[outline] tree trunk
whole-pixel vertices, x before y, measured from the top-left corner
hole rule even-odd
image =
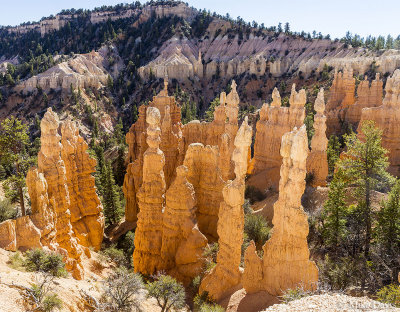
[[[23,190],[21,185],[18,186],[19,199],[20,203],[22,217],[26,215],[26,211],[24,201]],[[18,178],[20,174],[19,166],[19,162],[17,160],[16,165],[16,169]]]
[[[25,216],[26,215],[26,211],[24,201],[23,190],[21,186],[19,186],[19,194],[20,202],[21,212],[22,216]]]
[[[361,286],[362,290],[364,290],[367,276],[367,262],[369,259],[370,246],[371,234],[371,228],[370,207],[370,183],[368,175],[365,182],[365,189],[366,193],[365,194],[365,205],[366,205],[364,213],[365,222],[366,230],[365,242],[364,255],[364,265],[362,282]]]

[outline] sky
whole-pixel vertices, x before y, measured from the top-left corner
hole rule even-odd
[[[343,37],[347,30],[365,37],[370,34],[374,36],[390,34],[396,38],[400,33],[400,0],[314,0],[186,0],[191,6],[201,9],[206,9],[224,15],[228,12],[233,19],[239,16],[249,22],[254,20],[259,23],[263,23],[267,26],[275,26],[280,22],[284,23],[289,22],[292,31],[302,31],[311,32],[315,30],[325,35],[329,34],[333,37]],[[90,9],[104,5],[113,5],[123,2],[133,2],[120,0],[0,0],[1,7],[0,14],[0,25],[15,25],[29,21],[38,21],[44,16],[55,14],[63,9],[80,8]]]

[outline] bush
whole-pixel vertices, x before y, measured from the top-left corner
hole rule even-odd
[[[22,257],[21,252],[18,251],[14,253],[10,255],[9,254],[9,259],[7,263],[8,263],[11,268],[18,270],[20,270],[24,268],[23,263],[24,265],[24,258]]]
[[[130,273],[124,268],[119,268],[106,279],[104,286],[104,292],[101,299],[102,302],[100,307],[100,311],[118,312],[135,310],[140,312],[140,299],[136,296],[144,287],[142,279],[139,274]]]
[[[61,299],[59,298],[57,294],[52,293],[52,294],[47,295],[43,300],[42,305],[42,311],[45,312],[50,312],[56,310],[60,310],[62,307],[63,303]]]
[[[386,286],[379,290],[376,295],[377,295],[378,301],[385,303],[391,304],[397,307],[400,307],[400,286],[398,285],[391,284],[391,285]]]
[[[27,297],[31,298],[32,303],[35,307],[34,311],[47,312],[51,312],[55,310],[60,310],[63,304],[62,300],[59,298],[57,294],[49,292],[51,291],[52,281],[54,277],[47,273],[44,273],[40,281],[31,284],[31,288],[27,289],[29,296]]]
[[[253,204],[256,202],[264,200],[266,197],[266,195],[260,190],[251,185],[247,185],[245,191],[245,198],[248,199],[249,199],[250,203]]]
[[[222,307],[211,300],[207,292],[203,292],[201,295],[197,294],[194,299],[194,312],[223,312],[225,311]]]
[[[152,297],[156,299],[158,304],[161,308],[161,312],[166,312],[171,310],[171,308],[178,310],[185,306],[185,291],[183,286],[170,276],[166,275],[157,275],[155,281],[147,284],[146,287],[148,291],[148,298]]]
[[[244,232],[247,236],[248,241],[252,240],[255,242],[257,249],[261,249],[264,244],[268,240],[270,231],[271,230],[268,226],[267,221],[260,215],[249,214],[245,216]]]
[[[312,292],[304,290],[304,288],[302,287],[298,287],[294,289],[288,289],[285,291],[284,291],[282,296],[280,297],[284,303],[288,303],[288,302],[296,300],[312,295]]]
[[[126,257],[123,250],[119,249],[118,250],[115,246],[111,246],[113,247],[110,247],[101,251],[101,254],[106,257],[112,261],[118,266],[123,266],[127,267],[129,266],[129,262]]]
[[[61,255],[50,252],[46,252],[45,250],[37,248],[38,249],[31,250],[26,252],[26,258],[23,265],[29,271],[44,272],[56,277],[64,277],[68,274],[65,268],[65,263],[64,263]]]
[[[210,272],[216,264],[218,251],[219,250],[219,246],[217,242],[213,242],[215,243],[209,244],[205,247],[203,254],[204,259],[205,257],[205,270],[204,268],[205,273]]]
[[[4,200],[0,200],[0,223],[9,219],[11,219],[16,218],[17,214],[17,210],[13,207],[10,201],[11,200],[5,199]]]
[[[349,257],[344,257],[336,260],[332,260],[327,254],[323,263],[319,266],[320,272],[320,281],[324,284],[330,287],[331,290],[344,290],[351,285],[356,281],[360,274],[356,259]]]

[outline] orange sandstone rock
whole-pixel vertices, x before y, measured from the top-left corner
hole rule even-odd
[[[396,70],[392,76],[387,79],[385,90],[386,93],[382,105],[378,107],[364,108],[362,111],[361,120],[359,125],[358,132],[362,140],[363,136],[360,130],[362,122],[366,120],[371,120],[383,131],[382,136],[382,146],[389,151],[388,157],[390,162],[389,171],[392,175],[400,176],[400,129],[399,125],[400,117],[400,70]]]
[[[65,249],[71,261],[67,262],[67,269],[72,271],[74,277],[78,279],[83,278],[83,269],[80,263],[80,257],[82,252],[73,233],[71,222],[70,205],[70,200],[67,181],[65,164],[61,156],[62,145],[60,144],[61,138],[58,133],[59,127],[59,120],[57,115],[49,107],[41,122],[41,148],[38,157],[38,172],[42,173],[47,182],[48,188],[48,197],[52,199],[55,215],[55,228],[56,234],[55,239],[60,248]]]
[[[306,102],[306,95],[305,90],[301,90],[297,93],[295,90],[295,85],[293,85],[291,95],[289,101],[291,107],[281,107],[281,99],[278,90],[275,88],[272,95],[273,101],[270,106],[264,103],[260,111],[260,119],[257,123],[256,128],[257,129],[254,150],[254,164],[253,175],[249,180],[249,184],[253,185],[260,189],[266,189],[270,187],[277,189],[279,182],[279,169],[282,163],[282,158],[279,152],[283,134],[289,131],[294,127],[299,127],[303,124],[305,116],[305,110],[304,106]]]
[[[239,269],[241,258],[241,247],[243,242],[244,214],[242,206],[244,202],[245,180],[247,170],[248,158],[248,149],[251,144],[252,136],[252,128],[248,125],[247,116],[237,133],[234,141],[235,149],[233,152],[232,159],[235,165],[235,172],[236,178],[227,182],[223,190],[223,194],[224,200],[221,204],[219,212],[218,230],[219,240],[219,249],[217,257],[217,263],[210,273],[204,277],[200,286],[200,293],[206,291],[217,301],[241,282],[241,273]]]
[[[353,77],[353,69],[345,67],[344,72],[337,72],[336,68],[326,107],[327,125],[327,132],[328,136],[334,134],[338,134],[342,132],[342,124],[345,120],[344,113],[344,109],[354,105],[355,101],[355,80]]]
[[[188,182],[187,177],[188,168],[184,166],[180,166],[176,168],[177,175],[171,186],[166,193],[166,204],[163,216],[163,225],[161,255],[162,263],[162,269],[168,271],[179,279],[188,282],[196,276],[201,273],[203,264],[202,255],[204,247],[207,245],[207,239],[199,230],[197,226],[195,211],[196,199],[193,185]]]
[[[183,156],[183,147],[181,127],[181,111],[179,106],[177,105],[173,96],[168,96],[168,82],[166,77],[164,81],[164,89],[159,92],[147,106],[143,105],[139,107],[139,117],[135,124],[132,125],[126,136],[126,141],[128,145],[127,170],[124,181],[123,190],[126,199],[125,214],[125,220],[129,222],[133,222],[137,221],[138,206],[137,199],[137,194],[142,183],[143,177],[143,155],[147,148],[146,137],[146,131],[147,127],[146,120],[146,112],[149,107],[154,107],[158,109],[160,113],[161,131],[161,143],[160,148],[163,152],[165,156],[165,164],[164,173],[167,186],[171,183],[174,175],[176,166],[182,162]]]
[[[361,81],[357,89],[357,100],[354,105],[349,106],[345,114],[345,120],[356,128],[358,125],[361,118],[362,110],[363,108],[376,107],[382,105],[383,93],[383,82],[380,78],[380,74],[377,72],[375,80],[371,81],[371,86],[365,75],[365,80]]]
[[[273,234],[263,247],[264,253],[263,259],[259,258],[256,253],[254,243],[249,246],[245,254],[245,266],[242,283],[248,294],[263,290],[273,295],[281,295],[284,290],[301,286],[307,290],[315,288],[318,280],[318,270],[314,262],[309,260],[309,252],[307,242],[307,236],[309,231],[307,217],[301,205],[301,198],[305,188],[306,164],[308,149],[307,135],[305,125],[299,129],[295,129],[291,132],[286,133],[282,138],[281,153],[283,160],[280,173],[281,177],[279,185],[279,199],[274,205]]]
[[[314,117],[314,128],[315,132],[311,142],[311,152],[308,156],[307,161],[307,172],[312,173],[313,177],[311,182],[311,186],[315,187],[320,186],[326,186],[326,178],[328,174],[327,149],[328,141],[326,137],[326,117],[324,114],[325,109],[324,96],[324,91],[325,90],[321,89],[318,94],[317,98],[314,105],[314,109],[316,113]]]
[[[143,156],[143,181],[137,196],[140,209],[138,216],[137,227],[135,234],[135,249],[133,255],[133,259],[135,272],[140,272],[143,274],[153,274],[162,266],[161,257],[162,238],[163,224],[163,215],[164,195],[166,186],[163,169],[165,161],[164,154],[159,148],[161,140],[160,136],[161,134],[160,125],[161,115],[159,110],[154,107],[149,107],[146,112],[146,120],[148,124],[147,131],[147,140],[148,148]]]
[[[87,247],[92,247],[96,250],[100,249],[104,233],[104,223],[103,208],[99,198],[96,192],[95,180],[92,175],[95,171],[96,164],[96,160],[87,154],[88,145],[79,134],[79,130],[75,122],[68,120],[61,124],[62,142],[62,157],[65,164],[68,189],[70,200],[71,224],[80,245]]]
[[[217,228],[220,203],[223,201],[222,190],[225,184],[224,180],[222,179],[221,172],[218,165],[219,161],[218,146],[205,146],[200,143],[194,143],[189,146],[185,156],[184,164],[188,169],[188,180],[194,187],[197,199],[197,206],[196,215],[200,231],[206,236],[209,241],[213,242],[218,240]]]

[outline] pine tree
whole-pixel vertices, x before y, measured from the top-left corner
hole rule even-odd
[[[216,106],[217,106],[221,103],[220,102],[218,95],[210,104],[210,105],[205,113],[205,117],[206,121],[210,122],[213,121],[214,117],[214,113]]]
[[[23,189],[25,185],[25,177],[29,168],[33,164],[34,159],[30,157],[28,152],[30,141],[28,134],[28,126],[24,124],[18,119],[11,117],[2,121],[0,128],[0,160],[5,165],[12,168],[12,174],[4,181],[3,185],[5,189],[7,197],[14,201],[19,202],[21,209],[22,216],[26,215],[26,211],[24,201],[24,194]]]
[[[364,265],[361,286],[364,290],[367,273],[367,263],[370,259],[370,250],[372,235],[372,214],[371,203],[372,191],[385,184],[389,184],[392,178],[386,170],[388,166],[387,150],[382,147],[381,141],[382,131],[378,128],[376,128],[374,122],[370,121],[365,121],[361,126],[361,131],[365,139],[361,141],[354,132],[345,136],[345,141],[347,150],[343,158],[338,161],[337,165],[339,170],[342,170],[345,179],[351,183],[354,188],[353,195],[357,201],[357,207],[361,214],[361,219],[357,221],[362,225],[364,232],[363,254],[364,260]]]
[[[335,167],[336,162],[339,160],[340,152],[340,144],[339,139],[336,135],[331,135],[328,142],[327,153],[328,166],[329,170],[329,174],[333,174]]]
[[[114,177],[112,169],[111,162],[107,162],[103,169],[104,175],[104,181],[102,181],[103,185],[103,200],[105,220],[106,224],[109,225],[117,223],[121,219],[123,212],[121,205],[120,199],[119,188],[115,183]]]
[[[336,173],[334,178],[331,182],[329,186],[328,200],[325,202],[324,207],[323,216],[324,222],[322,235],[323,235],[325,246],[332,249],[335,255],[338,255],[339,247],[347,232],[346,225],[346,218],[348,214],[347,207],[345,201],[345,183],[341,177],[340,173]]]
[[[380,251],[380,258],[385,261],[387,266],[391,268],[391,281],[396,283],[400,267],[400,260],[398,256],[400,252],[400,180],[397,180],[388,196],[387,201],[382,202],[380,210],[378,214],[378,220],[376,228],[376,233],[378,248]]]

